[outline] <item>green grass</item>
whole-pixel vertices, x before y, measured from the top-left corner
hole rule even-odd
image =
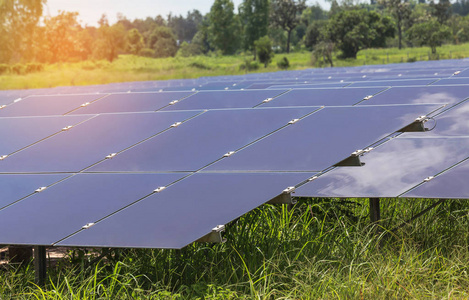
[[[225,244],[194,244],[180,250],[113,249],[106,259],[92,264],[70,257],[49,270],[50,278],[45,288],[34,286],[32,269],[10,267],[0,273],[0,299],[261,299],[467,299],[469,295],[469,208],[463,201],[451,200],[399,231],[384,238],[386,230],[397,225],[433,202],[432,200],[398,199],[382,200],[383,216],[382,235],[374,235],[375,228],[368,222],[367,199],[355,199],[351,201],[306,199],[289,211],[286,206],[266,205],[244,216],[228,226],[225,236],[228,240]]]
[[[247,73],[241,67],[245,61],[253,58],[249,55],[181,57],[158,59],[139,57],[128,55],[122,55],[112,63],[105,61],[89,61],[46,65],[44,71],[22,75],[4,74],[0,76],[0,89],[51,88],[49,87],[102,84],[120,82],[175,79],[186,78],[198,78],[204,76],[237,75]],[[425,47],[407,48],[400,50],[396,48],[376,49],[369,49],[360,51],[355,59],[341,60],[334,56],[334,66],[356,66],[378,64],[396,63],[425,60],[429,60],[429,48]],[[306,51],[287,54],[277,54],[270,65],[265,69],[262,65],[256,70],[248,72],[273,72],[278,71],[277,62],[285,56],[290,61],[290,70],[296,70],[314,67],[311,60],[311,53]],[[460,45],[445,45],[437,49],[440,59],[460,58],[469,57],[469,43]]]

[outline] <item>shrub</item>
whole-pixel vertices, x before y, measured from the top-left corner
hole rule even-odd
[[[4,74],[10,72],[10,66],[7,64],[0,64],[0,74]]]
[[[194,67],[200,69],[206,70],[210,70],[211,68],[211,67],[204,63],[199,61],[194,61],[189,64],[190,67]]]
[[[245,70],[250,71],[259,69],[259,63],[257,61],[253,61],[248,59],[245,59],[244,63],[241,64],[239,68],[241,69],[239,70]]]
[[[140,50],[139,55],[145,57],[153,57],[155,53],[156,52],[152,49],[148,48],[142,48],[144,49]]]
[[[284,57],[279,61],[277,63],[278,68],[285,70],[287,70],[290,66],[289,62],[287,58],[288,57]]]
[[[24,73],[24,66],[20,64],[16,64],[11,67],[11,72],[15,74],[18,74],[19,75]]]
[[[30,73],[43,71],[44,69],[44,68],[43,64],[37,63],[28,63],[26,66],[26,73]]]
[[[268,67],[266,66],[271,62],[274,55],[274,53],[272,49],[272,44],[268,36],[264,36],[259,39],[254,43],[255,45],[256,51],[260,62],[264,64],[264,67]]]

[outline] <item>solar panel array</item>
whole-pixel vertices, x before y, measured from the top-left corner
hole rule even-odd
[[[246,213],[280,195],[289,194],[312,197],[372,197],[469,198],[469,190],[465,181],[469,172],[469,100],[469,59],[346,68],[317,69],[182,80],[139,82],[82,87],[61,87],[51,89],[0,91],[0,165],[0,228],[0,244],[64,246],[155,248],[181,248],[206,236]],[[423,126],[433,130],[423,131]]]

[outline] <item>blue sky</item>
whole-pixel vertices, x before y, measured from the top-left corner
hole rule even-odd
[[[115,23],[117,13],[121,13],[129,19],[142,18],[149,16],[154,17],[159,14],[165,17],[171,12],[177,15],[181,14],[186,15],[187,11],[197,9],[204,14],[208,12],[214,0],[146,0],[134,0],[130,1],[116,0],[48,0],[44,10],[44,15],[56,16],[59,10],[70,11],[75,11],[79,13],[79,20],[81,20],[83,25],[86,24],[96,26],[99,19],[103,13],[107,14],[108,18],[111,23]],[[329,8],[330,4],[325,2],[325,0],[319,0],[318,3],[324,8]],[[233,0],[236,10],[242,0]],[[309,5],[317,1],[306,1]]]

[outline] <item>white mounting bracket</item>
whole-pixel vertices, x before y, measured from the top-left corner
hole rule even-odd
[[[292,186],[283,190],[282,194],[279,195],[273,198],[266,203],[271,204],[295,204],[297,201],[293,199],[292,200],[291,194],[294,193],[295,189],[296,188]]]
[[[273,100],[273,98],[268,98],[262,101],[263,103],[267,103]]]
[[[346,166],[362,166],[366,164],[360,161],[360,156],[373,150],[375,148],[371,147],[368,147],[370,148],[356,150],[347,158],[334,165],[335,166],[339,167]]]
[[[47,187],[41,187],[37,189],[36,188],[35,192],[38,193],[43,191],[47,189]]]
[[[229,152],[224,154],[223,157],[229,157],[236,153],[235,151],[231,151]]]
[[[210,233],[197,240],[196,242],[203,242],[218,243],[222,243],[226,242],[226,239],[223,238],[221,234],[225,229],[225,226],[223,225],[219,225],[212,229],[212,230]]]
[[[90,223],[85,224],[87,225],[82,226],[82,229],[87,229],[93,226],[94,225],[96,224],[92,222]]]
[[[160,187],[159,187],[152,192],[158,193],[164,190],[165,189],[167,188],[164,186]]]
[[[67,126],[63,128],[62,127],[62,131],[67,131],[73,127],[74,126],[69,125],[71,126]]]
[[[169,127],[173,128],[177,127],[183,123],[181,122],[177,122],[173,124]]]
[[[112,153],[108,155],[104,158],[107,159],[111,159],[117,155],[117,153]]]
[[[1,105],[0,108],[1,109],[5,108],[7,106],[5,105]]]
[[[0,160],[3,160],[7,158],[9,156],[7,155],[2,155],[1,157],[0,155]]]
[[[174,100],[170,102],[169,101],[169,105],[173,105],[179,102],[179,100]]]
[[[85,107],[91,104],[89,103],[91,102],[87,102],[82,104],[81,103],[81,107]]]
[[[428,131],[428,128],[425,128],[424,124],[430,119],[426,116],[421,116],[417,118],[412,123],[398,130],[398,132],[423,132]]]

